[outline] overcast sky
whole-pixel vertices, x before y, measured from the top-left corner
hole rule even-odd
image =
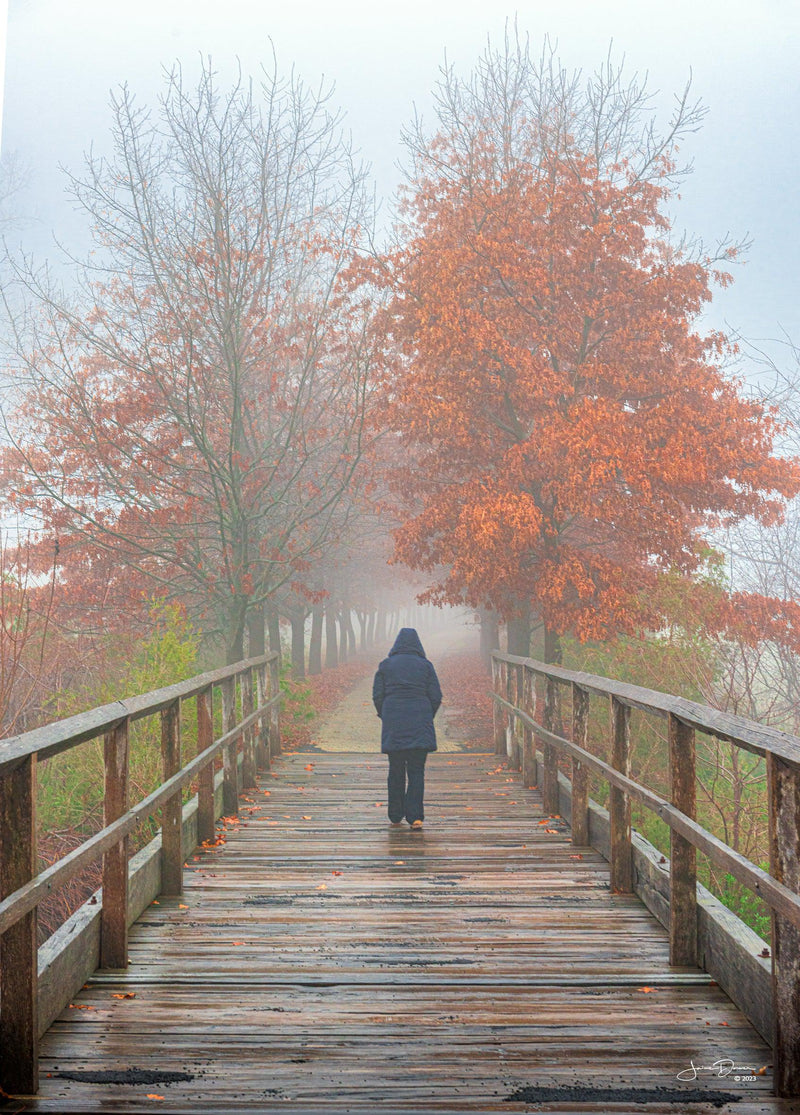
[[[459,71],[467,73],[490,35],[499,39],[508,16],[538,45],[546,33],[556,40],[566,66],[593,69],[605,58],[611,40],[630,73],[647,71],[665,109],[692,71],[694,91],[710,109],[703,131],[683,147],[694,158],[695,172],[683,187],[678,224],[709,242],[726,234],[753,239],[747,264],[736,269],[734,286],[714,300],[713,324],[727,324],[752,339],[777,337],[784,329],[800,344],[800,222],[798,216],[800,153],[800,9],[799,0],[675,0],[655,5],[636,0],[541,0],[505,10],[485,0],[279,0],[136,0],[130,3],[101,0],[10,0],[3,134],[3,153],[20,156],[30,166],[30,185],[20,206],[37,220],[24,231],[25,242],[40,254],[49,252],[53,233],[70,243],[77,234],[58,164],[77,169],[89,144],[103,149],[109,129],[108,90],[125,81],[146,101],[153,101],[162,81],[162,70],[176,60],[193,67],[200,53],[210,56],[223,75],[233,74],[237,56],[246,72],[256,73],[274,43],[280,70],[293,66],[308,82],[329,78],[363,157],[372,165],[379,195],[390,196],[398,181],[399,134],[416,104],[424,115],[444,52]]]

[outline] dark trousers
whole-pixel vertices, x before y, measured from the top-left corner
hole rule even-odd
[[[411,748],[388,753],[389,766],[388,781],[388,814],[391,821],[397,823],[405,818],[410,825],[416,820],[424,820],[424,774],[427,750],[422,748]]]

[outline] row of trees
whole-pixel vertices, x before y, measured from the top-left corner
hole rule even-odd
[[[4,292],[13,343],[13,381],[2,460],[3,503],[34,536],[26,564],[33,585],[51,584],[62,632],[144,623],[153,593],[178,601],[229,660],[260,651],[283,617],[293,632],[295,669],[303,667],[305,620],[312,615],[311,669],[320,668],[323,619],[329,617],[328,646],[354,644],[351,613],[363,615],[362,640],[397,576],[387,557],[426,576],[426,602],[468,605],[482,614],[488,643],[498,618],[508,624],[510,649],[527,653],[534,624],[544,625],[544,657],[558,662],[564,635],[597,641],[685,622],[747,643],[797,649],[800,612],[791,586],[756,582],[734,595],[707,575],[718,531],[746,520],[771,530],[800,486],[798,462],[775,447],[784,430],[777,410],[725,372],[736,348],[720,333],[699,327],[714,284],[727,284],[736,246],[687,243],[674,235],[667,211],[684,172],[676,161],[680,138],[700,125],[703,111],[683,95],[663,133],[656,128],[645,88],[609,63],[589,79],[564,73],[550,47],[534,58],[527,43],[510,34],[498,50],[490,46],[469,78],[443,71],[431,132],[418,123],[405,137],[410,163],[394,232],[382,249],[375,248],[367,183],[325,94],[272,74],[222,93],[209,67],[193,88],[175,70],[156,113],[140,107],[126,87],[112,102],[114,150],[108,159],[91,158],[70,185],[91,223],[95,248],[64,291],[47,271],[18,258]]]

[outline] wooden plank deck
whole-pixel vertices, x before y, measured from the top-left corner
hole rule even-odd
[[[712,1090],[739,1100],[719,1108],[743,1114],[797,1112],[800,1105],[771,1097],[769,1068],[750,1083],[702,1069],[725,1057],[757,1071],[770,1064],[770,1051],[719,988],[697,969],[669,969],[667,935],[636,898],[610,894],[608,866],[594,850],[573,847],[563,821],[542,817],[538,790],[526,790],[489,754],[434,755],[429,762],[425,831],[392,828],[385,817],[385,761],[378,755],[308,753],[281,757],[243,804],[240,825],[227,827],[227,844],[189,859],[183,899],[160,899],[131,930],[129,971],[98,973],[49,1031],[42,1044],[41,1096],[13,1109],[33,1111],[310,1112],[507,1112],[532,1110],[677,1112],[714,1110]],[[532,1087],[582,1087],[583,1093],[540,1094],[538,1104],[508,1097]],[[129,1083],[90,1083],[63,1074],[127,1072]],[[131,1070],[187,1074],[177,1082],[130,1077]],[[659,1090],[701,1088],[698,1104]],[[693,1085],[675,1079],[693,1063],[701,1069]],[[615,1101],[608,1088],[647,1089]]]

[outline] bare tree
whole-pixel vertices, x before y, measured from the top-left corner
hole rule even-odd
[[[258,613],[276,588],[297,576],[306,555],[319,551],[360,455],[370,361],[369,304],[347,292],[340,280],[370,216],[363,178],[323,88],[312,92],[299,81],[265,73],[258,86],[241,79],[223,95],[208,63],[195,88],[187,88],[179,68],[170,73],[157,112],[140,107],[127,86],[112,98],[114,153],[108,161],[88,155],[84,175],[71,177],[71,191],[92,222],[95,250],[87,262],[74,261],[77,291],[67,298],[46,271],[18,261],[15,272],[36,310],[14,328],[24,400],[7,425],[13,448],[5,457],[17,480],[14,503],[49,536],[57,533],[68,574],[70,556],[88,547],[110,550],[120,562],[147,575],[163,592],[189,600],[207,632],[219,632],[230,660],[241,656],[248,612]]]

